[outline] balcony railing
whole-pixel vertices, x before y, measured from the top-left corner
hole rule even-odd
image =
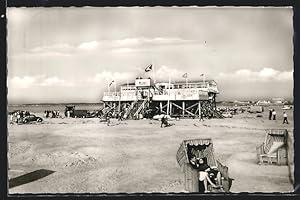
[[[119,96],[122,94],[119,92],[104,92],[104,96],[109,96],[110,97],[115,96]]]

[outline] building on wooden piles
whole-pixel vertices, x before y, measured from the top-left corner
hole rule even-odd
[[[110,91],[104,92],[102,100],[104,104],[104,108],[115,113],[123,112],[125,118],[139,119],[141,117],[147,117],[152,116],[155,114],[167,114],[173,117],[191,117],[195,118],[208,117],[208,118],[217,117],[216,106],[216,97],[219,92],[217,87],[217,83],[213,80],[186,82],[171,83],[163,82],[154,83],[151,78],[143,79],[145,78],[137,78],[134,83],[122,84],[119,91]]]

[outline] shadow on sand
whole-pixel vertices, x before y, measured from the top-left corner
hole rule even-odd
[[[13,178],[9,180],[9,188],[11,188],[25,184],[32,182],[45,177],[55,172],[55,171],[43,169],[41,169],[34,171],[14,178]]]

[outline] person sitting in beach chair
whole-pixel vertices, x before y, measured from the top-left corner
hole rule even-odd
[[[215,168],[212,167],[212,168],[205,162],[203,158],[198,158],[197,160],[194,156],[190,161],[193,167],[199,171],[199,191],[203,191],[201,187],[202,184],[204,187],[204,193],[205,193],[209,192],[208,187],[208,182],[213,188],[217,189],[219,189],[222,187],[220,186],[221,180],[221,175],[219,171]]]

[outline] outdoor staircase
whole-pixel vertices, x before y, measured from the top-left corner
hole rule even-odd
[[[144,100],[140,106],[138,108],[134,114],[134,117],[137,118],[138,118],[138,116],[141,112],[141,111],[147,107],[146,104],[149,102],[148,99],[144,99]]]
[[[163,94],[163,90],[162,90],[159,88],[155,86],[152,87],[159,92],[159,95],[162,95]]]
[[[122,118],[127,119],[128,118],[130,114],[134,109],[133,109],[137,103],[139,101],[134,101],[124,115],[124,117]]]
[[[102,108],[102,112],[104,116],[108,114],[108,113],[114,109],[115,108],[108,107],[103,109]]]
[[[221,112],[217,111],[214,112],[214,117],[219,118],[224,118],[224,117]]]

